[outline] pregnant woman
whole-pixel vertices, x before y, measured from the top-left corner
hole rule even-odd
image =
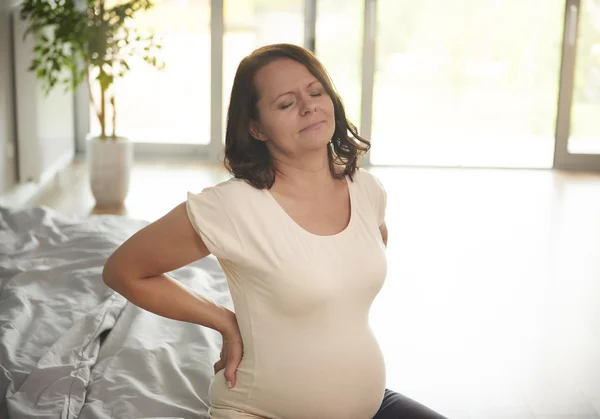
[[[226,133],[225,164],[234,177],[195,194],[189,193],[186,201],[127,240],[107,261],[102,275],[107,284],[140,307],[166,317],[194,323],[217,330],[223,335],[223,346],[209,392],[211,418],[344,419],[438,419],[443,417],[413,400],[385,388],[386,376],[383,356],[368,323],[369,310],[386,277],[387,230],[385,220],[386,192],[377,178],[357,166],[357,158],[371,147],[346,118],[344,107],[323,66],[311,52],[294,45],[281,44],[262,47],[243,59],[237,70],[231,94]],[[213,253],[218,259],[226,275],[235,309],[234,313],[189,290],[165,274]]]

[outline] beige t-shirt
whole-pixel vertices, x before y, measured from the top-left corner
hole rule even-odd
[[[209,250],[218,258],[227,278],[244,345],[244,355],[237,371],[237,384],[232,390],[227,388],[222,370],[215,375],[209,390],[212,418],[260,417],[290,419],[302,418],[353,419],[371,419],[380,407],[385,388],[385,368],[382,354],[368,322],[370,306],[383,285],[387,268],[385,247],[378,227],[384,222],[386,193],[376,176],[360,168],[351,180],[347,178],[351,203],[351,214],[348,226],[338,234],[327,236],[315,235],[302,228],[288,215],[267,190],[259,190],[242,180],[233,178],[195,194],[188,192],[187,209],[190,220]]]

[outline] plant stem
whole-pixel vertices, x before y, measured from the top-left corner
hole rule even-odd
[[[101,88],[101,122],[100,120],[101,128],[101,136],[103,139],[106,138],[106,112],[105,93],[105,89],[102,85]]]
[[[112,109],[112,137],[116,139],[116,108],[115,99],[114,95],[112,95],[110,100]]]
[[[88,90],[90,101],[93,107],[95,113],[101,126],[102,126],[102,117],[99,111],[96,103],[94,99],[94,95],[93,94],[89,77],[89,73],[86,78],[87,82]]]

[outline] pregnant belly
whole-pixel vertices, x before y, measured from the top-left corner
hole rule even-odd
[[[222,375],[217,374],[211,386],[211,403],[216,409],[229,408],[250,413],[260,417],[294,419],[298,418],[359,419],[371,419],[380,406],[385,388],[385,365],[380,349],[369,330],[364,333],[347,336],[334,336],[314,341],[283,339],[275,344],[257,346],[255,359],[246,359],[242,362],[238,385],[232,391],[226,388]]]

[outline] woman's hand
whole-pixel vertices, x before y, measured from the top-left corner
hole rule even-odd
[[[214,370],[215,374],[224,368],[225,370],[224,375],[229,389],[233,388],[236,384],[236,372],[243,355],[243,343],[235,315],[234,313],[227,331],[222,334],[223,344],[220,355],[220,359],[214,364]]]

